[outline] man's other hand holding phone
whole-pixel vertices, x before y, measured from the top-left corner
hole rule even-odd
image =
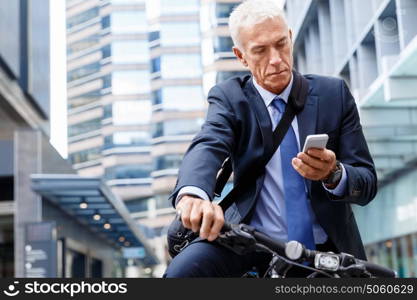
[[[293,158],[292,164],[296,171],[302,176],[307,179],[317,181],[324,181],[330,177],[333,173],[337,171],[337,162],[335,152],[325,148],[329,137],[325,133],[323,135],[311,135],[307,137],[304,147],[303,152],[298,153],[297,157]],[[336,187],[341,178],[330,184],[326,184],[326,187],[330,189]]]

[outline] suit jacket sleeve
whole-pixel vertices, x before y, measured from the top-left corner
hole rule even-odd
[[[231,153],[234,146],[235,132],[235,115],[231,106],[222,90],[216,86],[209,91],[208,98],[209,105],[205,121],[200,132],[195,136],[184,157],[180,168],[176,186],[169,198],[174,206],[176,197],[180,189],[186,186],[194,186],[199,188],[206,192],[210,199],[213,198],[216,181],[216,176],[223,162]]]
[[[373,161],[369,152],[367,144],[363,133],[357,108],[354,99],[344,81],[341,81],[341,90],[342,108],[343,114],[340,134],[339,151],[336,156],[343,164],[346,170],[348,179],[347,186],[347,190],[345,195],[340,197],[327,193],[332,200],[347,202],[364,206],[370,202],[375,197],[377,190],[377,178]]]

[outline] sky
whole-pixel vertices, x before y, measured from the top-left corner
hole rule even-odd
[[[63,157],[67,159],[67,111],[66,70],[66,32],[65,9],[65,0],[54,0],[50,2],[50,19],[51,25],[50,30],[50,42],[51,46],[50,59],[51,88],[50,92],[51,96],[51,138],[50,142]]]

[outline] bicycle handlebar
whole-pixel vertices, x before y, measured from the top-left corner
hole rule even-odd
[[[287,257],[292,260],[303,259],[314,263],[316,259],[319,255],[336,255],[343,265],[343,259],[349,258],[350,262],[349,265],[362,265],[365,267],[366,271],[377,277],[390,278],[396,278],[396,273],[390,269],[362,260],[356,258],[348,254],[343,253],[339,254],[335,254],[328,252],[322,252],[314,250],[306,249],[305,246],[297,242],[289,242],[287,243],[275,240],[250,226],[244,225],[233,225],[225,223],[222,229],[222,232],[228,232],[232,231],[236,228],[238,228],[246,233],[251,235],[256,241],[281,256]]]

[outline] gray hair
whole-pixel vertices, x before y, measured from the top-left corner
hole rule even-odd
[[[229,28],[234,45],[241,50],[243,50],[241,42],[239,38],[239,34],[241,29],[245,27],[250,27],[261,23],[267,19],[278,18],[282,18],[286,24],[287,23],[286,18],[284,12],[280,6],[278,0],[246,0],[236,7],[231,14],[229,18]]]

